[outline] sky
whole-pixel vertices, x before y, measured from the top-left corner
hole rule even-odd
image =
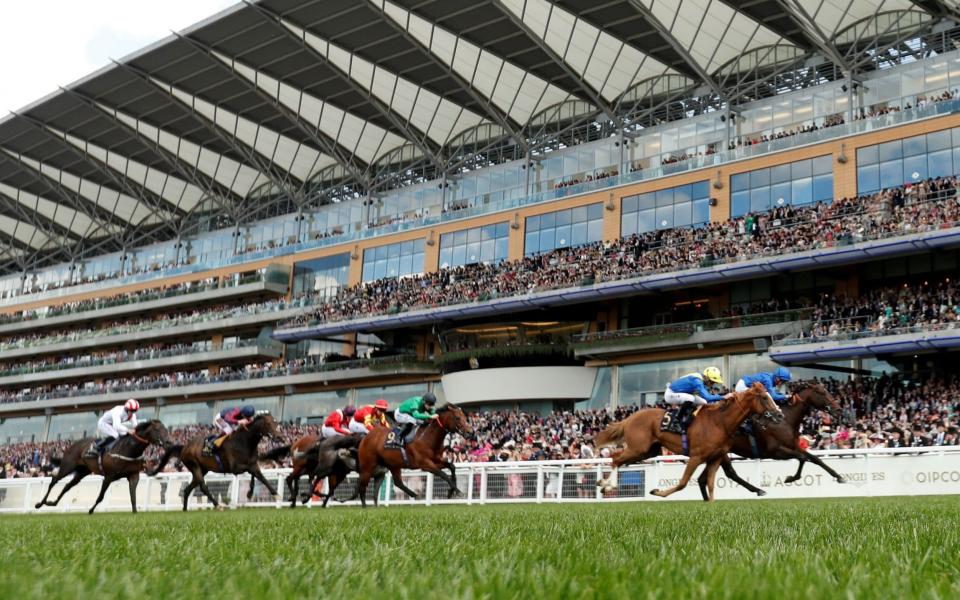
[[[19,109],[109,64],[112,59],[119,59],[170,34],[171,30],[179,31],[236,3],[239,0],[29,0],[0,0],[0,105],[0,116]]]

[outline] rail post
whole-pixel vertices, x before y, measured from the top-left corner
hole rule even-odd
[[[544,495],[544,473],[542,465],[538,464],[536,470],[536,503],[542,503]]]
[[[480,504],[485,504],[487,497],[487,468],[481,468],[480,477]]]
[[[425,505],[428,506],[432,505],[433,495],[433,491],[434,475],[431,473],[427,473],[425,480],[425,491],[424,495]]]

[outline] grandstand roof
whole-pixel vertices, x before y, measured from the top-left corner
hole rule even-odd
[[[959,9],[948,0],[473,0],[264,0],[239,4],[82,79],[0,121],[0,273],[74,260],[188,234],[201,213],[233,223],[248,220],[261,196],[284,196],[299,206],[311,202],[308,184],[321,173],[369,191],[377,169],[390,168],[400,156],[432,165],[436,173],[447,172],[466,138],[489,145],[492,136],[527,145],[531,119],[570,99],[586,118],[616,123],[623,117],[625,95],[642,83],[672,75],[691,81],[685,95],[710,96],[717,105],[757,96],[756,81],[817,58],[848,74],[871,68],[871,58],[946,19],[958,20]],[[772,49],[793,49],[790,65],[779,65],[783,53]],[[752,96],[745,96],[743,81],[753,81]],[[756,61],[738,60],[752,53]]]

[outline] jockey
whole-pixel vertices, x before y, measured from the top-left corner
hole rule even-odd
[[[215,447],[219,448],[228,436],[238,427],[244,427],[251,423],[256,414],[256,410],[253,406],[247,405],[246,406],[229,408],[224,409],[214,417],[213,423],[221,434],[213,443]]]
[[[103,452],[108,445],[120,437],[129,433],[137,427],[137,420],[136,415],[140,405],[137,400],[129,399],[122,405],[116,406],[103,414],[98,421],[97,430],[99,439],[96,445],[98,452]]]
[[[321,436],[323,439],[341,436],[349,435],[350,431],[348,428],[349,422],[356,412],[355,406],[349,405],[341,409],[337,409],[330,413],[325,420],[321,429]]]
[[[436,396],[432,393],[428,392],[422,396],[415,396],[407,399],[397,408],[394,414],[394,419],[397,424],[403,424],[402,438],[406,439],[414,431],[416,427],[428,421],[429,419],[438,417],[434,410],[436,402]]]
[[[357,410],[350,421],[349,426],[349,432],[365,435],[376,426],[382,426],[387,427],[388,423],[386,419],[385,412],[389,407],[385,399],[379,399],[372,405],[366,405]]]
[[[724,384],[720,370],[716,367],[711,366],[704,369],[702,373],[691,373],[674,381],[667,385],[664,396],[664,400],[667,404],[676,405],[682,405],[676,417],[684,429],[689,425],[694,405],[704,405],[732,397],[732,394],[722,395],[715,394],[710,391],[704,381],[712,385],[723,386]]]
[[[778,367],[774,372],[762,372],[752,375],[745,376],[737,381],[735,388],[736,393],[745,391],[757,381],[763,385],[771,399],[778,404],[782,404],[788,400],[788,396],[778,391],[776,388],[785,383],[790,382],[792,378],[789,370],[784,367]]]

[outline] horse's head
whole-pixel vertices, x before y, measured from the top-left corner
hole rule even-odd
[[[169,447],[173,443],[167,428],[158,420],[148,420],[138,424],[135,430],[137,436],[152,444],[159,444],[165,448]]]
[[[756,381],[752,386],[742,393],[742,398],[747,401],[750,409],[753,413],[766,416],[775,422],[780,422],[783,418],[783,414],[763,385]]]
[[[259,411],[247,429],[262,436],[267,436],[278,439],[281,435],[275,419],[268,411]]]
[[[804,382],[797,387],[796,395],[801,401],[818,410],[822,410],[827,412],[834,417],[840,417],[841,406],[823,384],[819,383]]]
[[[473,428],[469,423],[464,412],[458,406],[448,403],[437,410],[440,423],[447,431],[459,433],[466,436],[473,434]]]

